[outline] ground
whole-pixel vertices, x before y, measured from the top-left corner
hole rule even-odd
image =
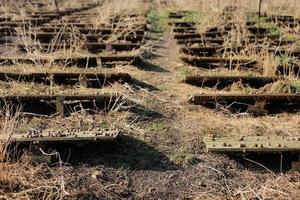
[[[57,163],[50,166],[35,163],[27,159],[21,159],[14,162],[0,163],[0,199],[171,199],[295,199],[300,199],[300,172],[286,171],[282,174],[278,168],[269,169],[259,163],[252,162],[249,158],[239,158],[223,155],[207,153],[204,148],[203,137],[211,134],[223,136],[262,135],[299,136],[300,124],[299,115],[285,114],[256,117],[245,115],[235,115],[189,104],[187,100],[191,94],[201,91],[196,87],[181,82],[186,74],[198,70],[182,63],[179,58],[178,48],[169,27],[157,41],[151,55],[144,55],[149,64],[141,67],[131,65],[118,67],[116,71],[129,73],[136,79],[134,84],[117,85],[111,88],[122,92],[135,105],[129,109],[125,106],[121,106],[117,112],[113,111],[98,118],[82,113],[76,113],[66,118],[58,116],[50,120],[46,118],[37,118],[36,121],[31,120],[31,126],[44,124],[51,127],[71,127],[83,118],[86,122],[85,126],[89,127],[92,123],[97,123],[104,127],[123,128],[123,134],[116,142],[88,144],[55,154]],[[24,119],[21,123],[28,125],[28,121]]]
[[[295,126],[295,131],[299,130],[299,124],[289,124],[288,120],[290,116],[286,115],[256,119],[248,117],[234,117],[221,115],[210,110],[189,105],[186,101],[188,87],[180,82],[180,66],[178,67],[176,47],[171,35],[167,32],[162,38],[156,52],[157,56],[150,62],[160,67],[152,71],[132,69],[134,76],[158,89],[149,91],[137,91],[130,96],[135,99],[139,98],[151,111],[136,123],[118,142],[112,144],[105,144],[100,148],[84,146],[71,152],[70,163],[58,164],[50,167],[28,163],[15,163],[8,165],[0,164],[2,175],[2,187],[3,194],[10,194],[9,197],[28,195],[36,196],[50,195],[57,196],[57,192],[66,198],[91,199],[118,199],[122,198],[135,199],[220,199],[260,198],[278,198],[286,199],[299,197],[299,174],[295,172],[286,174],[274,174],[257,165],[247,162],[246,167],[238,160],[233,160],[228,156],[205,153],[202,141],[202,136],[212,131],[222,135],[227,133],[236,134],[247,126],[256,126],[260,133],[268,134],[260,129],[271,126],[270,122],[277,118],[281,121],[285,121],[286,126]],[[288,184],[286,188],[277,185],[284,183]],[[275,125],[273,131],[281,129]],[[209,127],[209,121],[216,125]],[[284,124],[280,124],[282,131],[284,131]],[[18,176],[23,172],[28,176]],[[18,188],[10,187],[11,183]]]

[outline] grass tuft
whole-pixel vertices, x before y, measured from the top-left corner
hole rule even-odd
[[[149,126],[149,131],[157,133],[161,132],[167,129],[169,127],[163,122],[153,122],[155,123],[151,123]]]
[[[178,153],[172,156],[171,157],[171,161],[175,163],[174,164],[185,166],[193,165],[198,163],[198,160],[194,154],[188,153]]]
[[[199,12],[191,11],[192,12],[187,12],[185,16],[184,16],[182,20],[183,20],[183,22],[191,23],[195,22],[193,23],[200,23],[202,19],[203,19],[205,15]]]
[[[157,34],[160,35],[167,29],[168,22],[167,24],[168,17],[166,13],[158,13],[158,11],[154,9],[151,9],[147,14],[147,19],[148,21],[151,25],[152,31]]]

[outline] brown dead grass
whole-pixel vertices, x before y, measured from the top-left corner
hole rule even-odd
[[[114,165],[119,161],[119,153],[109,151],[104,156],[90,153],[77,156],[92,160],[86,163],[79,159],[78,163],[69,164],[61,163],[52,167],[37,164],[27,160],[14,163],[0,163],[0,198],[9,199],[176,199],[299,199],[300,176],[298,172],[278,173],[272,173],[256,166],[248,169],[226,156],[203,153],[202,137],[211,134],[222,136],[257,135],[299,136],[300,124],[299,115],[284,114],[254,118],[245,114],[237,115],[228,114],[224,108],[224,112],[217,112],[198,106],[188,105],[186,101],[189,95],[200,91],[200,89],[181,83],[181,77],[186,71],[182,70],[182,65],[178,59],[177,47],[171,42],[164,46],[163,41],[161,50],[155,50],[165,58],[151,61],[167,71],[156,71],[149,68],[141,69],[128,65],[117,69],[131,74],[136,78],[158,88],[153,91],[142,86],[136,89],[131,85],[122,85],[116,84],[105,89],[112,91],[118,91],[142,108],[139,114],[121,111],[117,109],[107,113],[99,113],[93,116],[89,115],[84,112],[75,113],[67,118],[59,116],[51,118],[35,117],[24,117],[19,121],[8,123],[10,128],[4,130],[16,130],[25,131],[34,128],[65,130],[79,127],[82,120],[82,127],[87,129],[95,125],[104,127],[125,129],[127,133],[141,141],[135,146],[130,144],[121,150],[126,153],[123,165],[128,167],[128,163],[135,162],[139,169],[118,168]],[[197,162],[190,165],[179,166],[174,170],[166,162],[159,166],[153,161],[148,162],[139,157],[131,158],[132,151],[140,152],[144,147],[143,145],[149,145],[168,158],[179,153],[187,153],[192,154],[197,158]],[[43,86],[28,85],[21,83],[13,83],[4,92],[23,91],[33,91],[40,92],[47,88]],[[133,7],[138,10],[142,6],[131,1],[112,1],[112,5],[107,1],[109,12],[121,11],[125,7]],[[220,4],[216,0],[202,5],[204,10],[208,10],[217,13],[231,1],[225,1]],[[175,6],[182,5],[181,9],[191,7],[198,9],[199,1],[177,1]],[[268,91],[274,91],[283,86],[281,81],[264,89]],[[219,73],[228,74],[239,74],[239,71],[221,69]],[[34,70],[33,66],[27,67],[23,64],[18,70],[28,71]],[[92,92],[96,91],[83,88],[75,88],[79,92]],[[212,73],[199,70],[189,66],[187,70],[204,73]],[[238,86],[233,86],[232,91],[241,92],[244,88]],[[266,67],[274,60],[272,56],[267,55],[269,60],[266,59]],[[163,115],[162,117],[153,116],[150,111],[155,111]],[[254,1],[246,4],[238,3],[250,7],[256,5]],[[154,154],[153,150],[144,155],[147,159]],[[53,87],[54,92],[62,91],[61,87]],[[273,74],[272,70],[267,70],[266,74]],[[240,33],[231,33],[233,38]],[[162,160],[159,156],[154,155],[156,159]],[[63,89],[66,93],[73,90]],[[108,13],[102,22],[106,22]],[[110,146],[109,150],[114,150],[114,146]],[[59,69],[56,65],[52,70]],[[256,72],[241,72],[251,74]],[[95,69],[84,69],[92,71]]]
[[[13,112],[13,108],[10,106],[11,105],[5,104],[0,111],[0,123],[1,121],[0,128],[0,163],[6,161],[8,158],[8,146],[10,143],[10,138],[12,134],[13,134],[21,116],[21,114],[19,110],[17,108],[15,112]]]

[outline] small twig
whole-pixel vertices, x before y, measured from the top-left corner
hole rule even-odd
[[[246,158],[244,158],[244,159],[257,165],[265,169],[271,173],[271,174],[275,175],[275,173],[271,170],[269,169],[265,166],[264,165],[250,159]]]
[[[259,0],[259,29],[260,27],[260,22],[261,14],[261,10],[262,0]]]
[[[225,174],[220,171],[212,167],[207,166],[203,165],[199,165],[202,166],[204,168],[210,169],[218,173],[223,176],[225,185],[226,187],[226,191],[227,189],[228,194],[231,194],[231,192],[227,183],[227,180]]]
[[[56,177],[59,181],[61,189],[60,192],[61,190],[61,198],[66,197],[64,196],[69,196],[69,194],[66,190],[65,185],[65,179],[63,175],[58,176],[60,177]],[[56,156],[59,160],[59,164],[61,168],[63,165],[63,163],[60,156],[60,153],[56,151],[50,152],[52,153],[48,153],[44,152],[40,147],[39,149],[43,155],[50,156]]]

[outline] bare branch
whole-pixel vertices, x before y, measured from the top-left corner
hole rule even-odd
[[[54,3],[56,7],[57,13],[60,14],[59,7],[58,9],[58,4],[57,0],[54,0]]]

